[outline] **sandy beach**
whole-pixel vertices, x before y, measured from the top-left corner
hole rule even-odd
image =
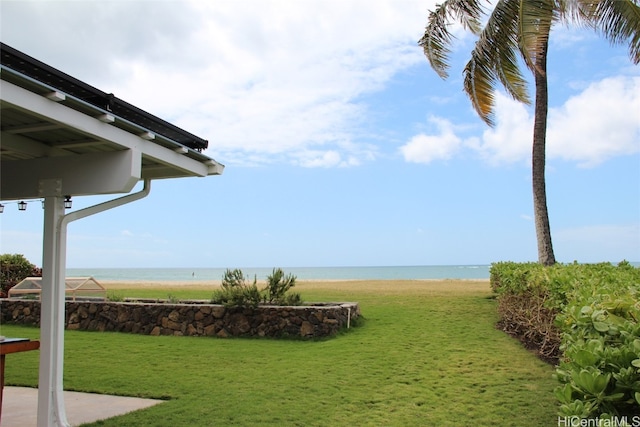
[[[360,290],[384,292],[402,292],[416,290],[437,292],[484,291],[490,291],[489,279],[425,279],[423,280],[311,280],[297,281],[295,289],[299,291],[307,290],[338,289],[345,291],[356,291]],[[100,282],[107,290],[130,289],[153,289],[151,288],[194,290],[212,290],[220,286],[220,280],[165,281],[154,281],[126,280],[112,281],[104,280]],[[258,287],[264,286],[264,281],[258,281]]]

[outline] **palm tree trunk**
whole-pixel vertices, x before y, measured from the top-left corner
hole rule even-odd
[[[534,73],[536,90],[534,111],[535,111],[533,136],[532,163],[533,202],[538,252],[538,262],[547,266],[555,264],[556,260],[553,251],[547,205],[546,192],[545,169],[547,116],[548,112],[548,87],[546,66],[548,43],[548,37],[536,57],[536,66]]]

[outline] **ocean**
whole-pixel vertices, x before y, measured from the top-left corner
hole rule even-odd
[[[385,280],[400,279],[404,280],[419,279],[488,279],[490,265],[449,265],[445,266],[385,266],[363,267],[300,267],[282,268],[285,274],[293,274],[299,280]],[[76,268],[67,268],[67,277],[86,277],[91,276],[98,280],[164,281],[198,281],[221,280],[226,269],[221,268]],[[272,272],[273,268],[242,268],[243,273],[250,278],[257,276],[258,280],[264,280]]]

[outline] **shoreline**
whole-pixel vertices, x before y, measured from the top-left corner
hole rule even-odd
[[[443,290],[448,289],[452,290],[459,289],[479,289],[490,290],[489,279],[376,279],[372,280],[352,279],[319,279],[317,280],[297,280],[294,289],[298,291],[318,289],[323,289],[347,290],[351,291],[376,289],[381,290],[433,289]],[[178,281],[142,280],[102,280],[98,282],[107,290],[134,289],[180,289],[211,290],[220,287],[221,280],[200,280]],[[257,282],[259,287],[264,287],[267,283],[263,280]]]
[[[322,281],[328,282],[339,281],[366,280],[427,280],[488,279],[490,275],[490,265],[450,265],[448,266],[402,266],[328,267],[283,267],[283,271],[296,277],[297,281],[313,282]],[[141,281],[158,283],[167,281],[199,284],[203,282],[210,283],[216,283],[222,280],[226,271],[231,269],[215,268],[168,268],[67,268],[67,277],[93,277],[99,281]],[[254,267],[240,268],[246,278],[251,281],[256,277],[260,280],[266,280],[273,272],[273,268]]]

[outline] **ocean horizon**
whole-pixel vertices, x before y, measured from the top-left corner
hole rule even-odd
[[[285,274],[293,274],[299,280],[409,280],[432,279],[489,279],[490,265],[477,265],[406,266],[331,267],[281,267]],[[213,281],[221,280],[227,268],[66,268],[67,277],[93,277],[97,280],[165,281]],[[248,278],[257,277],[258,280],[263,280],[272,273],[273,268],[240,268]]]

